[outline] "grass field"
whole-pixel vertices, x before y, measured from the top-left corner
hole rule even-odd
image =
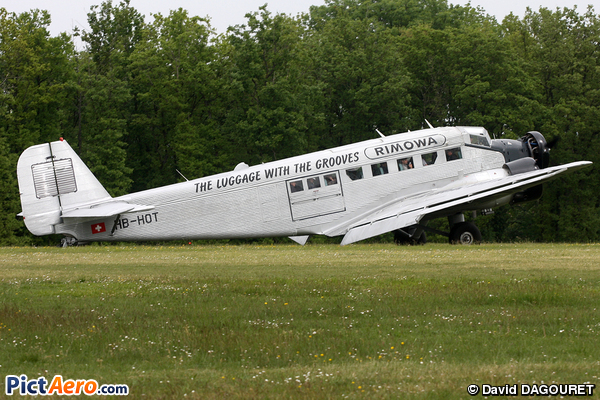
[[[0,248],[0,354],[1,398],[6,375],[26,375],[30,379],[60,375],[65,379],[95,379],[100,384],[128,384],[131,399],[239,399],[330,399],[347,398],[468,399],[467,386],[473,384],[589,383],[600,387],[600,245],[514,244],[463,247],[436,244],[414,247],[387,245],[337,245],[216,246],[94,246],[79,248]]]

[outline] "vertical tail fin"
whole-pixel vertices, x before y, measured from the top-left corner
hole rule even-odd
[[[62,140],[30,147],[23,152],[18,160],[17,171],[22,208],[22,214],[25,224],[29,231],[35,235],[45,235],[55,233],[54,225],[60,223],[63,209],[112,198],[92,173],[66,141]]]

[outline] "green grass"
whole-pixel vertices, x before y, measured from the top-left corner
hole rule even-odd
[[[131,398],[158,399],[185,398],[200,399],[351,398],[469,399],[466,389],[469,384],[562,383],[600,383],[600,245],[526,244],[461,247],[437,244],[416,247],[385,245],[194,246],[176,247],[124,246],[93,246],[81,248],[0,248],[0,386],[4,394],[4,376],[26,374],[29,378],[61,376],[65,379],[95,379],[101,384],[128,384]]]

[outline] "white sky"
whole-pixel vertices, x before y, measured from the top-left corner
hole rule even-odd
[[[146,21],[151,21],[150,13],[160,13],[167,16],[171,9],[183,8],[188,11],[190,15],[204,17],[209,16],[211,20],[211,26],[216,29],[218,33],[224,33],[229,26],[246,23],[245,13],[257,11],[263,4],[268,3],[268,10],[272,13],[282,13],[294,15],[303,12],[307,12],[311,5],[323,5],[325,0],[178,0],[174,1],[154,0],[131,0],[130,5],[146,16]],[[0,0],[0,7],[5,7],[7,11],[19,13],[37,8],[48,10],[52,18],[50,32],[53,37],[62,32],[71,33],[74,26],[88,30],[87,15],[92,5],[100,5],[103,0]],[[588,4],[593,4],[596,14],[600,14],[600,0],[471,0],[471,6],[481,6],[488,14],[493,15],[501,22],[504,16],[512,12],[519,16],[523,16],[527,6],[536,11],[542,6],[552,9],[566,7],[571,8],[576,5],[580,14],[584,14]],[[451,4],[467,4],[469,0],[447,0]],[[118,5],[121,0],[113,0],[113,5]]]

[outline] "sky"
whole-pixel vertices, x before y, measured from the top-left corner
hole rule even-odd
[[[171,9],[183,8],[188,11],[191,16],[210,17],[212,27],[219,33],[225,33],[228,27],[246,23],[245,13],[257,11],[259,7],[267,3],[269,11],[274,14],[283,13],[294,16],[299,13],[307,12],[312,5],[323,5],[325,0],[176,0],[172,1],[156,0],[131,0],[130,5],[146,16],[146,21],[152,21],[150,14],[157,13],[168,15]],[[51,35],[55,36],[62,32],[72,33],[74,26],[83,29],[89,29],[87,22],[87,15],[91,6],[101,4],[103,0],[0,0],[0,7],[5,7],[7,11],[19,13],[38,8],[48,10],[52,18],[52,22],[49,28]],[[495,16],[499,22],[511,12],[522,17],[528,7],[536,11],[541,7],[553,9],[567,7],[572,8],[576,6],[580,14],[584,14],[588,4],[593,4],[596,14],[600,14],[600,0],[470,0],[471,6],[480,6],[489,14]],[[469,0],[448,0],[449,4],[465,5]],[[121,0],[113,0],[113,5],[118,5]]]

